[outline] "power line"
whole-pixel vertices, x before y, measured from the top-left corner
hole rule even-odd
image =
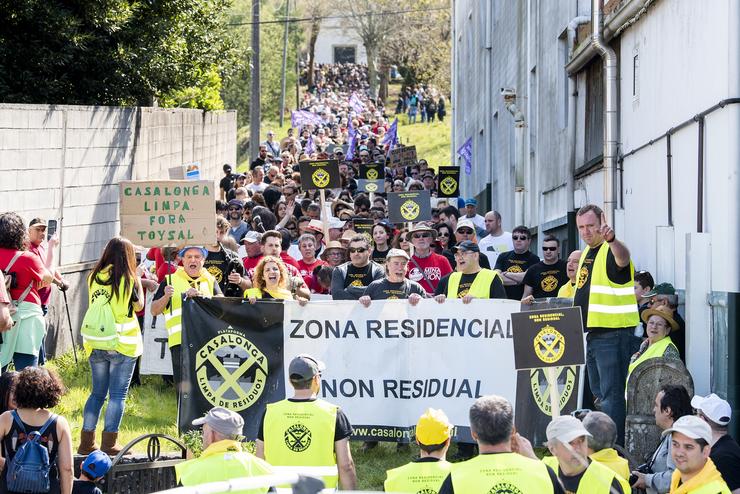
[[[355,15],[351,14],[334,16],[325,16],[298,18],[285,18],[265,21],[253,22],[245,22],[227,23],[228,26],[260,25],[265,24],[281,24],[286,22],[308,22],[316,20],[335,19],[343,19],[369,15],[377,16],[398,15],[409,13],[449,10],[449,7],[435,7],[437,8],[414,9],[391,11],[386,11],[374,12],[370,11],[359,13]],[[240,16],[244,16],[244,14],[237,14]]]

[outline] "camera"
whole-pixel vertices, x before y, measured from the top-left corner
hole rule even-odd
[[[639,465],[636,469],[637,472],[645,474],[653,474],[652,469],[650,464],[646,463]],[[638,480],[638,476],[634,474],[631,474],[629,480],[629,484],[632,485]]]

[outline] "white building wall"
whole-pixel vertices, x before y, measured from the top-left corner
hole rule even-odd
[[[327,64],[334,63],[334,46],[354,46],[356,49],[356,63],[367,64],[367,57],[365,49],[361,39],[354,30],[339,19],[325,19],[321,24],[315,47],[315,62],[321,64]]]

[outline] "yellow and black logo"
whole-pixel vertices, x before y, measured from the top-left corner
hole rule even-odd
[[[308,449],[311,443],[311,431],[306,427],[299,423],[297,423],[290,426],[284,433],[284,440],[286,445],[291,451],[300,453]]]
[[[488,494],[522,494],[522,491],[512,484],[507,482],[503,482],[495,485],[488,491]]]
[[[556,277],[552,275],[547,275],[541,282],[541,287],[543,291],[547,292],[551,292],[558,287],[558,281]]]
[[[378,173],[377,169],[371,168],[372,169],[368,169],[366,174],[368,180],[374,180],[378,179]]]
[[[581,289],[585,284],[588,278],[589,274],[589,272],[586,266],[582,266],[580,270],[579,269],[577,284],[577,289]]]
[[[418,491],[417,490],[416,494],[437,494],[437,491],[433,489],[422,489]]]
[[[367,182],[365,185],[365,190],[368,192],[374,192],[378,190],[378,187],[376,183],[372,182]]]
[[[329,183],[330,179],[330,174],[326,170],[322,168],[318,168],[311,175],[313,183],[316,187],[322,188],[326,187]]]
[[[551,390],[545,369],[539,368],[530,370],[530,383],[533,398],[540,410],[547,415],[552,415],[550,397]],[[559,394],[559,406],[561,410],[563,409],[570,399],[575,389],[576,379],[576,366],[568,366],[566,367],[556,367],[557,376],[557,387]]]
[[[458,182],[452,176],[446,176],[440,183],[440,190],[446,195],[452,195],[457,191],[458,187]]]
[[[511,265],[506,271],[512,273],[521,273],[523,272],[522,268],[518,265],[514,264],[515,265]]]
[[[412,200],[407,200],[401,205],[400,210],[401,216],[408,221],[413,221],[419,216],[420,212],[420,208],[418,204]]]
[[[557,362],[563,356],[565,348],[565,340],[562,334],[556,330],[553,326],[545,325],[535,337],[533,341],[535,353],[539,359],[546,363],[551,364]]]
[[[265,388],[268,371],[268,362],[266,356],[249,340],[229,327],[210,340],[196,354],[196,372],[197,384],[203,396],[213,405],[227,408],[238,412],[247,409],[258,400]]]
[[[207,267],[207,271],[214,277],[217,283],[221,282],[223,278],[223,273],[221,269],[216,265],[211,265]]]

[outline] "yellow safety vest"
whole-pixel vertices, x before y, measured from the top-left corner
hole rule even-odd
[[[451,474],[454,492],[469,494],[487,494],[491,492],[520,492],[524,494],[542,494],[553,493],[554,489],[551,478],[546,467],[542,462],[522,456],[516,453],[497,453],[495,454],[482,454],[470,460],[452,465]]]
[[[618,452],[612,448],[607,448],[590,454],[591,459],[609,468],[619,475],[624,479],[628,479],[630,475],[630,470],[628,460],[618,455]]]
[[[247,452],[243,451],[241,443],[231,440],[223,440],[212,444],[197,458],[176,464],[175,469],[177,481],[186,487],[195,486],[212,482],[226,481],[239,478],[260,476],[273,474],[270,465],[266,462]],[[236,491],[229,491],[235,494],[265,494],[270,486],[262,488]]]
[[[265,289],[264,291],[270,294],[273,299],[289,300],[293,300],[293,296],[290,290],[280,288],[276,291],[272,291]],[[257,299],[262,299],[263,297],[263,290],[256,288],[249,288],[244,291],[244,298],[249,298],[253,297]]]
[[[444,460],[438,461],[427,461],[411,462],[403,466],[386,471],[387,477],[384,483],[384,490],[387,492],[392,492],[416,494],[420,492],[429,493],[433,492],[438,493],[443,482],[449,474],[452,468],[452,464]]]
[[[264,451],[266,462],[276,466],[336,466],[334,439],[338,407],[323,400],[317,399],[310,401],[294,401],[284,400],[267,405],[264,420]],[[337,485],[337,475],[323,477],[326,486],[331,489]]]
[[[94,294],[110,297],[110,304],[115,318],[117,335],[110,338],[117,338],[117,344],[114,350],[122,354],[133,358],[141,355],[143,351],[143,342],[141,332],[136,314],[132,311],[129,317],[130,308],[129,303],[134,288],[133,279],[130,286],[126,287],[126,279],[121,279],[117,298],[113,292],[111,285],[102,285],[88,276],[89,295],[88,300],[91,305]],[[84,337],[83,345],[88,355],[95,347],[94,341]],[[108,279],[111,267],[107,267],[97,274],[100,281],[104,281]]]
[[[715,480],[701,486],[696,489],[692,489],[689,491],[685,491],[689,494],[732,494],[727,485],[724,481],[719,481]],[[669,492],[675,492],[673,489]]]
[[[700,472],[685,483],[678,485],[681,481],[681,474],[677,468],[671,476],[670,493],[674,494],[731,494],[729,488],[716,467],[713,461],[709,458]]]
[[[196,287],[201,293],[212,296],[214,292],[215,278],[203,268],[197,279],[190,278],[181,266],[171,276],[171,283],[175,291],[170,301],[171,309],[164,309],[165,325],[168,335],[168,345],[170,348],[181,344],[182,337],[181,333],[182,329],[182,297],[185,292],[192,287]]]
[[[611,482],[616,478],[623,490],[624,494],[631,494],[631,488],[626,480],[609,467],[601,463],[592,460],[589,465],[580,482],[576,494],[600,494],[598,493],[610,494]],[[559,466],[557,457],[553,456],[546,456],[542,458],[542,463],[552,468],[556,475],[559,475]]]
[[[629,265],[630,273],[629,282],[622,284],[613,283],[608,277],[606,263],[609,246],[607,242],[603,242],[600,246],[591,268],[591,277],[588,303],[587,328],[623,328],[636,326],[639,322],[639,316],[636,298],[634,292],[634,267],[631,261]],[[577,280],[578,284],[585,259],[591,248],[586,246],[579,261]],[[580,289],[576,285],[576,292]]]
[[[643,362],[649,359],[662,357],[668,347],[673,346],[677,353],[678,351],[670,336],[666,336],[655,343],[649,345],[645,351],[632,363],[628,367],[628,371],[626,383],[628,383],[631,374],[636,367]]]
[[[575,291],[575,284],[569,281],[566,284],[559,288],[557,295],[558,298],[573,298]]]
[[[481,298],[485,299],[489,298],[490,288],[496,277],[501,275],[497,272],[489,269],[483,268],[478,272],[471,285],[468,294],[476,298]],[[455,272],[450,275],[448,282],[448,287],[447,298],[458,298],[458,289],[463,273],[459,272]]]

